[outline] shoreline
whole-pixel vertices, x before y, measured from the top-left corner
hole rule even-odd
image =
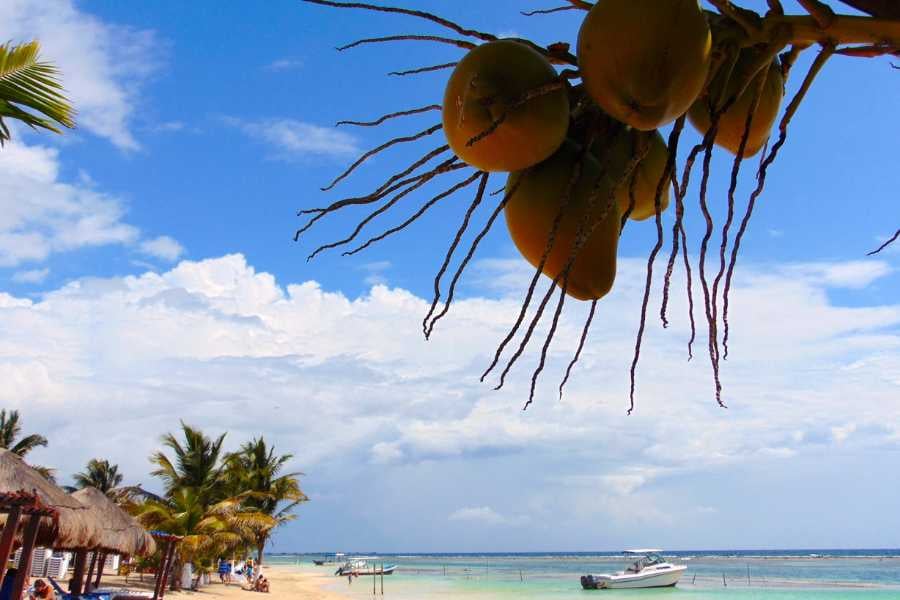
[[[327,587],[334,582],[334,578],[324,574],[312,573],[294,565],[264,565],[264,573],[270,584],[270,593],[255,592],[244,588],[236,582],[229,585],[222,584],[215,573],[211,574],[210,583],[201,587],[197,590],[166,591],[165,598],[180,598],[236,600],[347,600],[348,596]],[[153,580],[151,575],[145,575],[143,583],[138,580],[136,575],[131,575],[127,584],[124,576],[104,575],[100,588],[127,588],[136,591],[152,593]]]

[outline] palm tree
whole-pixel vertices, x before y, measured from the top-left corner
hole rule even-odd
[[[290,454],[277,456],[273,447],[268,447],[264,439],[260,437],[242,445],[237,452],[229,454],[226,458],[226,477],[229,488],[236,493],[244,492],[247,496],[246,506],[272,518],[273,522],[272,527],[256,530],[255,537],[258,563],[262,563],[266,544],[275,528],[297,517],[291,512],[295,507],[308,499],[300,488],[298,478],[302,473],[296,472],[281,474],[284,466],[294,457]]]
[[[170,433],[162,437],[162,444],[175,453],[174,463],[164,452],[160,451],[151,456],[151,462],[159,467],[150,474],[163,480],[166,495],[170,496],[182,488],[190,488],[196,491],[205,505],[211,504],[223,498],[222,482],[222,470],[220,460],[225,433],[213,440],[201,431],[181,422],[184,444]]]
[[[38,447],[44,447],[48,445],[48,441],[44,436],[37,434],[31,434],[20,437],[21,431],[20,416],[17,410],[0,409],[0,448],[5,448],[23,458],[32,450]],[[55,484],[55,470],[37,465],[30,465],[51,482]]]
[[[75,125],[73,118],[74,110],[64,94],[58,79],[58,69],[51,63],[39,61],[40,44],[36,40],[15,46],[8,43],[0,46],[0,145],[10,138],[10,131],[3,118],[16,119],[35,129],[39,127],[61,134],[56,124],[72,129]]]
[[[123,475],[119,473],[118,466],[104,459],[91,459],[87,464],[85,471],[76,473],[73,478],[75,483],[75,487],[80,489],[88,487],[93,487],[99,490],[108,496],[113,497],[123,480]]]
[[[12,410],[0,409],[0,447],[7,449],[23,458],[32,450],[38,447],[47,447],[48,441],[44,436],[37,434],[31,434],[20,438],[21,431],[20,416],[18,410]]]
[[[255,539],[258,531],[274,527],[275,523],[272,517],[246,507],[244,496],[226,498],[212,504],[207,504],[202,490],[184,485],[174,490],[164,498],[148,494],[144,502],[134,506],[133,511],[138,520],[148,529],[155,529],[182,536],[178,557],[173,573],[180,573],[182,564],[189,561],[197,564],[209,561]]]

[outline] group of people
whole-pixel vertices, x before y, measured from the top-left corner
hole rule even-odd
[[[0,600],[56,600],[56,595],[52,587],[42,579],[37,579],[31,587],[24,590],[22,599],[12,598],[14,581],[19,569],[15,568],[8,568],[0,586]]]
[[[234,570],[232,563],[222,557],[219,561],[218,572],[220,580],[223,584],[228,585],[234,581],[234,576],[240,577],[246,580],[248,587],[241,584],[242,588],[246,590],[269,593],[269,582],[262,572],[262,568],[255,564],[253,559],[246,560],[242,566],[236,570]]]

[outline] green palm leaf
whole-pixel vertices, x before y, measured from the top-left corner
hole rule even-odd
[[[36,40],[15,46],[8,44],[0,45],[0,145],[10,138],[9,129],[3,121],[4,117],[18,120],[33,128],[43,128],[57,133],[61,133],[56,124],[69,128],[74,128],[74,110],[65,95],[58,79],[59,71],[52,63],[39,61],[40,44]]]

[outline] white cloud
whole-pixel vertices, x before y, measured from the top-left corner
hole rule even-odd
[[[539,523],[561,514],[580,530],[598,518],[673,526],[672,511],[659,508],[683,499],[700,473],[725,474],[820,456],[833,447],[863,453],[898,445],[900,424],[900,306],[843,307],[834,305],[826,292],[841,264],[815,271],[742,264],[732,298],[732,356],[722,367],[728,411],[714,407],[707,361],[698,342],[694,361],[686,362],[686,303],[674,294],[668,331],[649,321],[637,382],[637,412],[626,418],[629,367],[643,276],[643,259],[622,259],[616,289],[599,305],[591,335],[561,403],[555,390],[579,337],[586,307],[574,302],[563,318],[532,408],[521,412],[537,351],[532,344],[500,393],[476,379],[518,310],[519,296],[461,298],[429,342],[422,341],[419,319],[428,303],[407,291],[378,286],[356,300],[328,291],[311,281],[280,285],[271,274],[255,271],[240,254],[200,261],[184,261],[165,273],[104,279],[80,279],[33,300],[0,295],[0,405],[25,411],[29,426],[51,438],[51,447],[37,451],[33,459],[72,474],[95,454],[117,460],[129,476],[146,478],[148,457],[160,433],[177,428],[179,418],[214,432],[228,430],[231,444],[264,432],[268,440],[298,456],[295,467],[309,473],[340,472],[356,490],[359,476],[378,465],[379,477],[421,479],[419,472],[440,474],[451,488],[462,475],[442,476],[454,464],[468,478],[479,472],[489,479],[453,493],[471,496],[441,506],[439,516],[463,517]],[[104,436],[83,437],[84,422],[104,422]],[[676,479],[685,482],[672,499],[660,496],[659,488]],[[521,471],[475,467],[502,464]],[[537,341],[548,331],[545,323],[536,330]],[[684,289],[677,273],[674,290]]]
[[[520,525],[526,523],[527,519],[523,517],[508,517],[499,513],[489,506],[477,506],[473,507],[466,507],[455,510],[448,516],[448,520],[469,522],[492,525]]]
[[[184,252],[184,248],[179,242],[172,238],[165,235],[141,242],[140,247],[141,252],[145,254],[171,262],[177,260]]]
[[[21,42],[37,38],[41,41],[43,58],[59,66],[66,91],[77,110],[77,127],[109,140],[118,147],[127,150],[135,150],[140,146],[132,133],[130,123],[141,83],[159,66],[163,46],[151,31],[139,30],[108,24],[78,10],[72,0],[6,0],[0,4],[0,39]]]
[[[366,285],[370,286],[387,284],[387,278],[385,274],[393,265],[390,261],[383,260],[381,261],[375,261],[361,264],[358,268],[368,274],[362,279]]]
[[[810,263],[791,266],[787,271],[819,279],[826,285],[833,287],[859,289],[867,286],[877,279],[881,278],[893,271],[887,262],[880,260],[860,260],[838,263]]]
[[[276,150],[278,158],[287,159],[305,157],[345,157],[359,152],[357,139],[352,135],[329,127],[325,127],[287,118],[280,119],[248,120],[226,117],[223,122],[236,128],[251,138],[266,144]]]
[[[15,266],[26,261],[43,261],[52,253],[108,244],[128,244],[138,239],[138,229],[123,222],[124,209],[117,199],[94,189],[89,180],[82,177],[80,183],[67,183],[59,180],[59,159],[57,150],[42,146],[30,146],[15,142],[6,144],[0,167],[0,266]]]
[[[280,71],[291,70],[301,68],[304,64],[302,60],[286,58],[278,59],[266,65],[265,69],[271,71]]]
[[[21,283],[40,283],[44,281],[51,271],[48,267],[43,269],[39,269],[20,271],[13,274],[12,279],[14,282]]]

